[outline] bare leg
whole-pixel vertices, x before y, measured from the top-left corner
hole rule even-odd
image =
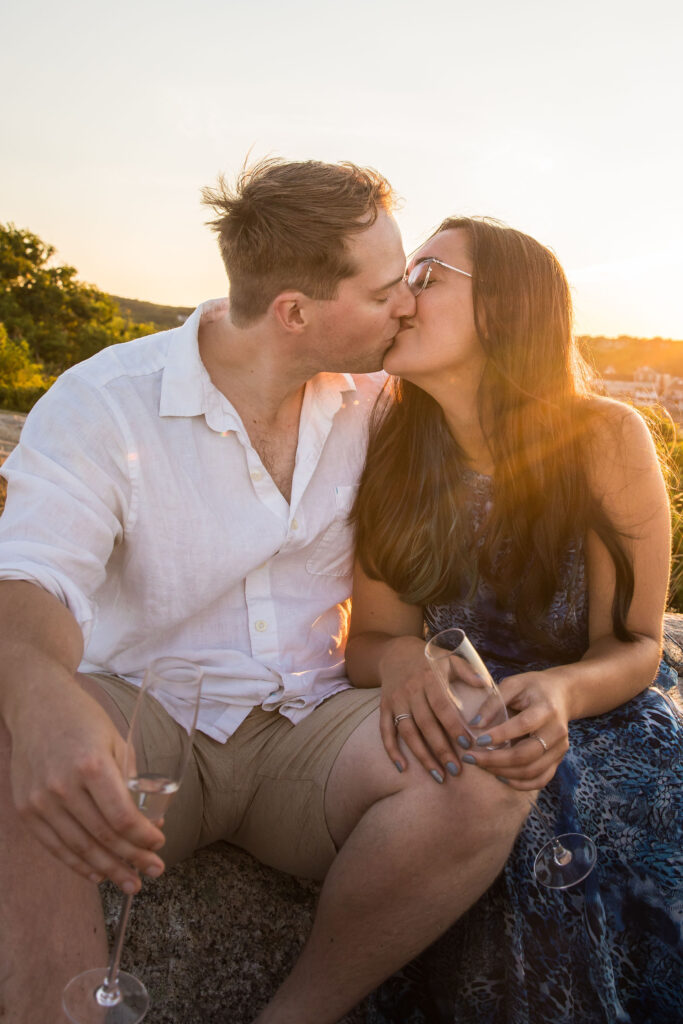
[[[431,943],[488,888],[502,868],[528,811],[528,799],[477,768],[467,766],[461,776],[437,785],[414,760],[402,776],[391,767],[380,744],[377,714],[372,715],[355,731],[340,753],[328,784],[326,807],[331,834],[343,845],[326,878],[311,935],[294,970],[258,1019],[258,1024],[332,1024],[391,973]]]
[[[61,992],[71,977],[88,967],[105,965],[107,961],[107,942],[98,887],[77,875],[50,854],[25,827],[15,810],[10,781],[11,738],[0,719],[0,879],[0,1020],[14,1024],[61,1023],[68,1021],[61,1009]],[[79,681],[105,708],[121,731],[125,734],[126,725],[115,706],[91,680],[79,676]]]

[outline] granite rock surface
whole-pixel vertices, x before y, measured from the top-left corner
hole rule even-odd
[[[151,1006],[145,1021],[149,1024],[250,1024],[291,969],[310,929],[320,885],[297,879],[261,865],[248,854],[226,843],[215,843],[169,871],[158,880],[144,882],[142,891],[134,900],[121,966],[142,979],[150,994]],[[122,896],[112,884],[101,885],[110,941]],[[345,1024],[362,1024],[364,1016],[360,1007],[342,1019]]]

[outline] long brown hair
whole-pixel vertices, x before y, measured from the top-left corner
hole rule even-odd
[[[466,456],[450,432],[439,404],[411,382],[390,378],[373,414],[369,451],[354,512],[358,556],[366,574],[389,584],[405,601],[414,604],[442,603],[472,594],[480,576],[490,584],[502,605],[509,605],[512,592],[519,632],[539,643],[548,641],[539,626],[562,582],[569,546],[580,543],[591,528],[607,546],[616,570],[616,587],[612,610],[613,631],[620,640],[635,639],[625,625],[634,585],[632,562],[617,531],[591,492],[586,469],[595,408],[590,400],[589,373],[573,338],[571,297],[565,276],[555,254],[530,237],[487,218],[448,218],[434,233],[457,228],[467,231],[473,268],[472,288],[476,331],[487,359],[478,393],[479,417],[494,464],[493,504],[481,533],[476,536],[463,508],[463,480],[469,471]]]

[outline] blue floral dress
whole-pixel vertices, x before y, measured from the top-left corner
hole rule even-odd
[[[663,663],[653,686],[626,704],[602,715],[569,723],[570,748],[553,779],[539,796],[539,805],[559,832],[583,832],[596,841],[598,864],[584,882],[568,890],[549,890],[535,882],[532,863],[547,839],[538,817],[531,813],[500,876],[486,894],[432,947],[381,986],[369,1002],[367,1024],[672,1024],[683,1023],[683,718],[665,692],[676,682],[676,673]],[[497,680],[519,672],[577,661],[587,648],[587,603],[582,550],[575,548],[566,557],[565,582],[552,604],[545,627],[557,644],[556,658],[543,657],[519,636],[512,611],[499,608],[491,588],[481,582],[472,601],[429,607],[425,610],[427,636],[451,626],[463,627]],[[491,498],[491,479],[472,474],[469,484],[469,510],[476,527],[487,514]]]

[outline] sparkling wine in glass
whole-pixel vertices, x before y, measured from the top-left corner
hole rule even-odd
[[[137,806],[151,821],[160,822],[173,795],[179,788],[188,760],[195,728],[201,690],[202,671],[190,662],[174,657],[156,659],[148,668],[136,702],[127,742],[123,776]],[[62,1001],[65,1013],[74,1024],[136,1024],[143,1020],[149,1006],[149,996],[143,983],[134,976],[120,970],[121,953],[133,896],[127,894],[123,899],[108,967],[90,969],[74,977],[65,988]],[[162,705],[181,726],[173,749],[154,749],[154,744],[147,742]]]
[[[503,723],[508,719],[507,709],[501,693],[482,660],[462,629],[450,628],[438,633],[427,642],[425,652],[428,662],[460,714],[465,729],[473,741],[493,726]],[[532,810],[538,817],[549,838],[537,855],[534,865],[534,873],[538,882],[548,888],[565,889],[578,884],[592,871],[597,858],[596,846],[591,839],[579,833],[556,835],[549,821],[534,799],[529,798]],[[510,746],[506,743],[498,746]]]

